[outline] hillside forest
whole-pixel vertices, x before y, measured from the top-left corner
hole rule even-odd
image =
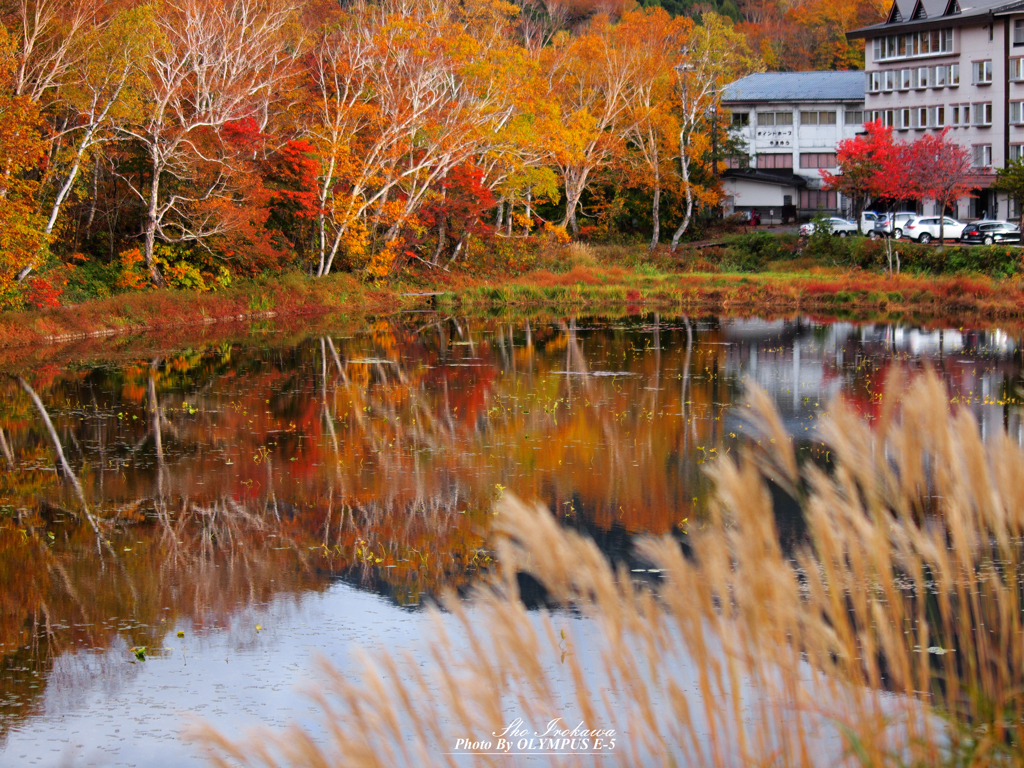
[[[750,72],[771,69],[858,67],[863,53],[846,43],[843,31],[879,19],[878,2],[729,0],[695,3],[673,0],[639,6],[627,0],[381,0],[374,2],[310,0],[0,0],[0,309],[56,306],[70,285],[82,299],[151,286],[211,290],[243,277],[296,268],[315,276],[351,270],[378,281],[396,275],[414,261],[438,270],[464,265],[470,250],[506,249],[538,237],[559,241],[622,234],[677,246],[700,212],[718,201],[717,162],[728,149],[728,113],[717,104],[723,85]]]

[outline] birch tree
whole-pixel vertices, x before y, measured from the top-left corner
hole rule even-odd
[[[627,137],[631,147],[631,164],[638,174],[644,187],[649,188],[652,194],[651,215],[653,233],[649,248],[653,250],[659,244],[661,231],[661,198],[664,187],[672,181],[667,161],[672,157],[671,144],[679,129],[674,83],[675,73],[672,69],[684,40],[690,35],[693,25],[691,20],[680,17],[673,19],[662,9],[654,8],[643,14],[625,14],[620,22],[621,32],[625,38],[633,40],[630,44],[641,48],[647,52],[647,66],[640,71],[630,108],[634,115],[626,122],[630,127]]]
[[[378,5],[356,4],[341,25],[342,32],[325,41],[314,70],[313,87],[324,108],[316,108],[324,145],[333,155],[325,160],[324,203],[333,221],[333,240],[317,270],[321,276],[330,273],[342,242],[351,255],[359,255],[375,277],[387,276],[393,267],[398,236],[448,173],[474,157],[485,143],[511,119],[516,109],[514,86],[491,69],[498,52],[467,32],[455,3],[388,0]],[[342,143],[345,133],[350,133],[348,145]],[[326,183],[328,170],[335,184]]]
[[[230,225],[212,213],[200,213],[204,204],[233,196],[231,150],[216,135],[226,124],[250,118],[266,125],[267,105],[289,73],[296,49],[285,49],[283,34],[294,9],[264,0],[169,0],[157,7],[154,32],[144,59],[145,85],[144,105],[135,121],[118,129],[123,138],[136,143],[147,157],[148,179],[121,174],[144,206],[143,234],[146,266],[155,285],[165,285],[153,253],[157,240],[170,243],[200,242],[223,231]]]
[[[564,36],[544,52],[542,63],[548,72],[552,96],[561,110],[562,130],[556,137],[555,162],[563,178],[567,210],[562,225],[574,235],[579,236],[578,212],[581,199],[597,172],[610,166],[623,155],[626,136],[632,132],[635,124],[631,106],[635,97],[638,74],[645,68],[646,50],[626,45],[606,16],[598,16],[584,34],[572,39]]]
[[[691,223],[697,190],[693,181],[694,164],[700,163],[704,145],[694,141],[696,135],[709,129],[709,121],[718,110],[722,86],[759,68],[760,64],[752,55],[742,34],[736,32],[728,18],[712,13],[704,13],[700,26],[694,26],[679,53],[679,58],[674,67],[679,98],[679,129],[678,152],[679,174],[685,200],[684,219],[673,235],[670,248],[674,252]],[[701,149],[695,153],[695,144]]]

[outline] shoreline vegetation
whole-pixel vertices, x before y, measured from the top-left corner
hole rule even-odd
[[[808,256],[785,251],[793,236],[757,233],[735,237],[732,243],[713,243],[685,249],[680,255],[648,253],[642,247],[569,245],[556,250],[545,260],[513,276],[493,269],[482,276],[435,270],[408,273],[403,280],[385,283],[365,281],[350,273],[317,278],[294,272],[238,281],[218,291],[147,289],[87,300],[68,307],[0,313],[0,350],[145,333],[165,333],[219,324],[270,320],[290,322],[300,318],[335,316],[345,320],[430,309],[450,314],[521,314],[537,311],[640,314],[646,312],[749,314],[804,314],[870,321],[909,320],[926,324],[939,315],[958,323],[1024,319],[1024,280],[1017,276],[1020,250],[947,247],[944,263],[957,260],[957,252],[970,253],[978,270],[949,275],[924,272],[893,274],[877,271],[869,258],[832,253]],[[903,244],[905,258],[916,249],[929,259],[936,250]],[[880,249],[867,241],[861,246],[840,245],[850,251]],[[995,263],[995,275],[982,273],[987,261]]]

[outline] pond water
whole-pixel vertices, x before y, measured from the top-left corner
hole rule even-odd
[[[825,461],[816,428],[831,399],[841,395],[871,416],[892,369],[933,366],[948,383],[951,399],[975,412],[984,433],[1004,429],[1021,442],[1021,343],[1017,332],[812,321],[645,316],[611,320],[584,318],[513,323],[413,315],[356,329],[319,329],[298,340],[268,331],[186,350],[165,350],[139,359],[112,352],[107,361],[42,366],[0,377],[0,765],[199,765],[202,758],[179,737],[184,715],[204,717],[231,734],[258,723],[277,725],[316,716],[301,687],[316,681],[318,654],[353,672],[355,647],[387,647],[422,654],[427,630],[421,607],[444,588],[466,589],[490,563],[491,503],[506,491],[545,503],[565,524],[586,531],[611,558],[643,572],[630,541],[641,533],[685,535],[707,509],[706,465],[735,450],[746,429],[739,406],[747,380],[769,391],[800,450]]]

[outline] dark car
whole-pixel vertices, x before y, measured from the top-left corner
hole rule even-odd
[[[961,235],[961,241],[967,243],[981,243],[987,245],[991,245],[995,243],[1021,243],[1021,234],[1018,226],[1006,221],[979,221],[966,226]]]

